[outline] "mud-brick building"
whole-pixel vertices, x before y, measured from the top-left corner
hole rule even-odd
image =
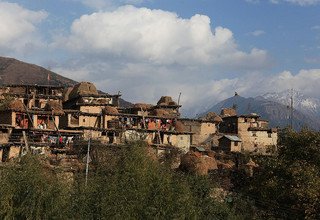
[[[223,135],[219,140],[219,148],[224,151],[227,152],[241,152],[242,150],[242,141],[238,136],[234,135]]]
[[[193,145],[208,145],[206,144],[212,145],[212,140],[217,134],[219,127],[219,125],[222,121],[221,117],[217,115],[217,114],[213,112],[209,112],[209,113],[199,118],[200,119],[180,118],[178,119],[183,125],[186,132],[190,132],[193,133],[191,143]]]
[[[147,116],[151,114],[154,108],[154,105],[150,104],[142,103],[138,103],[134,104],[130,107],[126,108],[122,110],[123,113],[132,114],[142,116]]]
[[[63,109],[69,109],[78,110],[82,112],[93,113],[100,113],[105,106],[112,106],[119,107],[119,97],[122,95],[99,94],[99,93],[93,83],[87,82],[82,82],[65,91],[64,96]]]
[[[182,119],[177,119],[184,125],[186,133],[187,132],[189,132],[193,133],[191,143],[193,145],[200,145],[205,144],[205,143],[210,141],[217,131],[217,126],[216,122],[206,120],[198,119],[180,118]]]
[[[119,99],[120,95],[99,94],[96,88],[92,83],[87,82],[83,82],[76,85],[72,88],[65,91],[64,96],[63,108],[65,112],[65,116],[61,118],[61,127],[66,128],[86,127],[89,128],[105,128],[105,121],[103,116],[105,111],[109,107],[113,107],[116,112],[119,105]]]
[[[173,101],[172,97],[168,96],[162,96],[157,103],[157,105],[153,107],[153,115],[166,117],[166,116],[178,118],[180,115],[179,108],[182,106]]]
[[[12,98],[16,100],[20,100],[28,109],[37,108],[44,108],[48,101],[53,101],[57,102],[61,105],[62,104],[64,87],[60,86],[44,85],[23,85],[16,84],[12,85],[7,85],[0,87],[0,99],[8,98]]]
[[[0,109],[0,124],[4,124],[9,125],[15,128],[23,128],[25,129],[30,128],[53,129],[57,129],[59,126],[59,119],[64,113],[61,106],[57,103],[53,101],[47,102],[44,108],[40,109],[36,108],[29,109],[18,99],[9,102]]]
[[[173,131],[149,130],[147,129],[128,129],[124,131],[123,130],[122,142],[141,140],[145,141],[147,143],[151,146],[155,147],[159,152],[170,148],[175,147],[179,149],[184,152],[188,152],[190,150],[192,133],[189,132]]]
[[[268,127],[268,122],[265,120],[261,120],[259,115],[255,114],[251,114],[247,115],[239,115],[227,116],[223,117],[223,121],[220,125],[219,131],[226,134],[238,136],[242,142],[242,151],[252,152],[257,153],[267,154],[270,149],[274,148],[277,144],[277,140],[278,136],[277,133],[277,129],[272,129]]]

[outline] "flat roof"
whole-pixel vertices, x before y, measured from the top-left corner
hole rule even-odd
[[[251,114],[244,114],[240,115],[228,116],[222,116],[223,121],[224,119],[233,118],[254,118],[258,119],[262,116],[259,115]]]
[[[175,119],[179,120],[179,118],[174,116],[166,117],[160,116],[156,116],[150,115],[144,116],[135,114],[121,113],[107,113],[103,114],[99,113],[92,113],[82,112],[79,110],[67,109],[66,108],[65,113],[74,113],[85,116],[94,117],[100,116],[103,115],[115,116],[124,117],[141,118],[150,119],[148,118],[157,119],[168,119],[172,120]]]
[[[61,89],[67,87],[67,86],[50,85],[46,85],[42,84],[43,85],[33,84],[3,84],[5,85],[1,85],[0,88],[11,87],[26,87],[31,88],[29,87],[33,88],[31,87],[36,88],[54,88],[59,89],[59,88]]]
[[[213,120],[207,120],[201,119],[187,118],[180,118],[177,120],[182,121],[195,121],[200,122],[213,123],[217,123]]]
[[[249,126],[248,131],[262,131],[275,132],[278,130],[274,128],[272,128],[274,129],[270,128],[256,127],[250,127]]]

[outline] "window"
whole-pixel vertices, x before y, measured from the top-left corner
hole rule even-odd
[[[268,137],[271,138],[272,136],[272,134],[270,133],[268,133]]]
[[[256,137],[257,136],[256,132],[252,132],[252,136]]]
[[[238,142],[236,142],[235,141],[234,146],[238,146]]]
[[[40,108],[40,104],[39,100],[35,100],[35,107],[36,107]]]

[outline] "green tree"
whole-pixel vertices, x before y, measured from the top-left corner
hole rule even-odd
[[[52,173],[49,169],[45,168],[39,159],[33,156],[28,155],[22,158],[21,162],[14,164],[7,164],[0,169],[0,219],[62,219],[66,216],[68,209],[67,203],[69,198],[67,188],[57,180],[56,175]]]
[[[265,210],[266,215],[271,215],[277,217],[292,219],[320,219],[320,206],[320,133],[305,129],[299,132],[289,130],[285,130],[281,135],[279,139],[279,143],[278,156],[259,158],[260,170],[253,178],[248,180],[244,188],[245,194],[253,198],[257,205]]]

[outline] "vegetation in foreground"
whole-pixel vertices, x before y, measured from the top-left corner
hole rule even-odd
[[[93,160],[87,185],[85,185],[85,175],[81,172],[76,174],[73,181],[62,181],[54,171],[45,167],[42,158],[34,156],[24,156],[19,163],[6,165],[0,168],[0,219],[6,219],[319,219],[320,203],[320,133],[304,130],[300,132],[285,131],[280,138],[279,154],[274,157],[256,157],[260,167],[253,177],[248,177],[238,172],[230,176],[234,187],[229,197],[223,201],[218,201],[210,197],[213,187],[217,187],[214,178],[193,175],[171,170],[166,163],[160,163],[152,159],[144,143],[134,143],[125,147],[114,150],[108,150],[95,147],[92,152]]]
[[[1,168],[0,197],[0,219],[7,219],[165,219],[205,219],[219,219],[238,218],[234,210],[224,203],[217,202],[210,198],[210,192],[212,184],[207,177],[191,176],[175,172],[153,160],[148,154],[147,149],[142,143],[134,143],[133,145],[105,153],[98,154],[99,149],[93,149],[93,157],[96,156],[93,162],[87,185],[85,185],[85,177],[83,173],[77,174],[72,184],[59,180],[56,174],[43,166],[41,159],[34,156],[24,156],[20,163]]]

